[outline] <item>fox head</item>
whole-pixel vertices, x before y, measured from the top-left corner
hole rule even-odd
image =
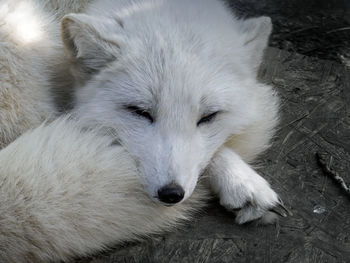
[[[213,156],[231,135],[242,133],[247,126],[254,121],[256,108],[256,75],[271,29],[270,19],[266,17],[255,18],[243,21],[233,19],[228,25],[223,23],[222,28],[206,27],[207,32],[201,32],[198,26],[171,24],[165,22],[161,25],[149,21],[153,19],[147,18],[144,23],[137,23],[133,17],[119,17],[114,13],[109,16],[100,17],[83,14],[68,14],[62,21],[62,32],[64,45],[76,80],[76,110],[81,119],[90,125],[101,125],[113,130],[118,140],[134,158],[147,192],[155,200],[170,204],[181,202],[191,195],[199,178],[209,163]]]

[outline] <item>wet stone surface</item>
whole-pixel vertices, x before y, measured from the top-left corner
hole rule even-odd
[[[349,1],[319,1],[319,6],[315,8],[315,1],[311,1],[302,8],[296,8],[304,1],[294,0],[283,6],[282,1],[272,1],[244,0],[233,3],[243,14],[250,15],[266,14],[271,16],[276,27],[270,45],[281,49],[268,48],[260,73],[261,80],[274,86],[279,93],[282,101],[282,121],[272,148],[258,160],[260,174],[266,178],[280,195],[294,215],[280,220],[279,224],[273,226],[261,227],[251,224],[240,226],[234,224],[234,215],[221,208],[215,200],[210,203],[207,209],[177,231],[152,238],[139,243],[126,244],[89,259],[78,260],[79,263],[154,262],[282,262],[296,263],[305,262],[350,262],[350,199],[339,186],[323,172],[317,161],[317,152],[332,158],[332,167],[346,182],[350,182],[350,69],[340,57],[347,57],[349,45],[349,30],[343,30],[345,35],[333,40],[324,40],[324,36],[318,37],[317,28],[305,29],[307,19],[322,21],[322,15],[336,17],[332,21],[325,19],[326,28],[319,26],[319,30],[332,30],[334,21],[334,29],[349,26],[350,18],[344,14],[349,10]],[[333,42],[340,42],[343,48],[335,50],[326,45],[339,45]],[[304,52],[316,45],[322,48],[318,51]],[[307,39],[313,34],[317,38],[314,42]],[[305,16],[305,12],[310,12],[310,18]],[[301,28],[305,31],[291,33]],[[296,37],[305,34],[304,39]]]

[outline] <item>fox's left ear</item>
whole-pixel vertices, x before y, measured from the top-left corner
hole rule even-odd
[[[256,70],[260,65],[263,57],[264,51],[267,46],[270,35],[272,31],[272,25],[270,17],[261,16],[263,17],[253,18],[241,21],[240,28],[241,32],[244,36],[244,46],[249,52],[249,64],[255,68]]]
[[[102,20],[85,14],[70,14],[63,17],[61,24],[61,31],[63,43],[74,74],[77,81],[82,84],[91,77],[91,75],[97,72],[104,67],[110,62],[116,60],[123,42],[122,38],[119,36],[118,31],[122,31],[123,23],[117,20],[106,18]]]

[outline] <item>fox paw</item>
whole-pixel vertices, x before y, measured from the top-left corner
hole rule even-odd
[[[260,223],[267,224],[275,222],[279,215],[284,216],[288,214],[286,209],[276,193],[270,186],[269,183],[245,162],[244,162],[240,156],[230,149],[224,147],[214,158],[208,170],[211,185],[213,192],[219,196],[221,205],[227,209],[236,213],[236,223],[241,224],[255,220],[260,219]]]
[[[235,221],[239,224],[243,224],[254,220],[258,220],[258,223],[265,224],[270,224],[274,223],[278,220],[279,216],[285,217],[290,213],[283,204],[282,200],[278,196],[270,187],[267,182],[260,182],[256,185],[238,185],[221,194],[220,204],[230,211],[233,211],[236,215]]]

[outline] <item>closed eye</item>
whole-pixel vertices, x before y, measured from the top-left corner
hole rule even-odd
[[[147,110],[140,108],[136,106],[125,106],[126,110],[127,110],[133,114],[146,119],[151,123],[155,122],[152,116]]]
[[[208,123],[214,120],[214,119],[217,115],[218,114],[221,112],[219,111],[215,112],[214,112],[203,117],[198,121],[197,126]]]

